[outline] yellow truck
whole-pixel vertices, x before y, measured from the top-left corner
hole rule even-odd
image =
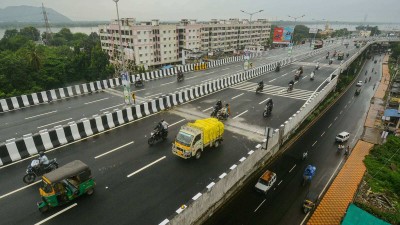
[[[202,151],[207,147],[213,147],[217,148],[223,140],[224,124],[215,118],[208,118],[204,119],[198,120],[192,123],[188,123],[182,126],[177,135],[172,145],[172,153],[182,158],[187,159],[193,157],[197,159],[201,158]]]

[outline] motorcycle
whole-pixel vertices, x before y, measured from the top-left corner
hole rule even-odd
[[[256,93],[261,93],[259,92],[263,91],[263,86],[261,86],[259,85],[256,90]]]
[[[287,92],[291,92],[293,89],[293,84],[289,84],[289,86],[287,90]]]
[[[210,115],[210,117],[217,117],[217,115],[220,109],[219,109],[215,106],[213,106],[213,110]]]
[[[226,120],[228,119],[229,115],[230,114],[225,114],[220,111],[218,111],[216,118],[221,121]]]
[[[314,80],[315,73],[313,73],[315,72],[311,73],[310,78],[310,80]]]
[[[135,82],[135,87],[143,87],[144,86],[144,82],[141,80]]]
[[[151,134],[150,138],[148,139],[148,143],[150,146],[154,144],[157,141],[163,140],[162,141],[166,140],[168,135],[168,131],[163,132],[159,130],[154,130]]]
[[[55,159],[49,161],[49,164],[45,165],[40,165],[39,160],[38,159],[32,160],[30,166],[29,164],[26,170],[26,174],[23,178],[23,182],[27,184],[30,184],[34,182],[36,178],[37,177],[50,172],[58,168],[59,165]]]
[[[184,76],[182,75],[178,75],[177,78],[177,82],[180,82],[184,80]]]
[[[271,107],[267,105],[266,105],[263,113],[263,117],[266,118],[270,116],[272,112],[272,107]]]

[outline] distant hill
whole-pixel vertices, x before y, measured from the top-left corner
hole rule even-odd
[[[42,12],[42,8],[40,7],[27,6],[21,5],[23,6],[10,6],[0,10],[0,22],[34,22],[32,23],[39,22],[44,22],[44,18]],[[55,23],[72,22],[72,20],[65,16],[50,8],[46,8],[48,18],[50,23]]]

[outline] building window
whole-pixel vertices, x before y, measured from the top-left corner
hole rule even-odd
[[[140,31],[137,31],[138,36],[140,33]]]
[[[166,34],[166,31],[164,29],[163,33]]]
[[[139,50],[143,49],[141,48],[143,47],[139,47]]]
[[[144,34],[146,34],[146,31],[144,31]]]
[[[141,42],[141,39],[138,39],[138,42]]]

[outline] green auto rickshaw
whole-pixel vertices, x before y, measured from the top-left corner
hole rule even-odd
[[[42,183],[39,189],[40,194],[43,200],[37,204],[40,212],[46,212],[50,207],[54,207],[65,204],[84,194],[91,195],[94,193],[94,189],[95,183],[92,177],[90,168],[85,164],[79,160],[75,160],[57,169],[42,176]]]

